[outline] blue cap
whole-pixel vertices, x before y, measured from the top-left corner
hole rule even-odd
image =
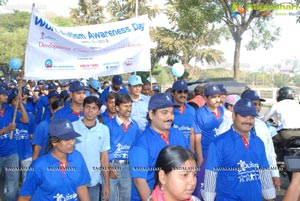
[[[178,80],[174,82],[172,87],[172,91],[178,91],[182,90],[187,91],[188,89],[187,83],[183,80]]]
[[[48,90],[49,88],[50,87],[46,84],[42,86],[41,89],[42,90]]]
[[[65,87],[70,85],[71,84],[67,81],[66,81],[61,84],[60,85],[61,87]]]
[[[140,85],[144,85],[143,84],[141,77],[138,75],[131,75],[128,80],[128,84],[132,86]]]
[[[18,89],[16,88],[12,89],[10,89],[7,93],[8,99],[8,103],[11,103],[14,98],[18,96]]]
[[[23,85],[22,89],[22,93],[26,95],[30,95],[30,91],[25,87]]]
[[[101,85],[101,83],[97,80],[94,79],[89,81],[88,82],[87,84],[92,88],[97,91],[100,89]]]
[[[265,99],[261,99],[257,93],[253,90],[247,90],[243,92],[241,96],[241,98],[246,98],[251,100],[252,101],[259,100],[263,102],[265,102]]]
[[[114,75],[112,79],[112,82],[117,85],[122,85],[123,84],[122,77],[119,75]]]
[[[167,94],[163,93],[158,93],[154,95],[150,98],[150,99],[148,107],[148,110],[154,110],[164,108],[170,107],[177,106],[177,105],[173,103],[171,99]]]
[[[224,85],[225,84],[220,84],[216,85],[218,86],[221,92],[221,94],[227,94],[227,91]]]
[[[39,85],[44,85],[45,83],[45,81],[44,80],[40,80],[36,83]]]
[[[49,127],[49,137],[54,136],[62,140],[70,140],[75,138],[81,136],[79,133],[75,132],[75,131],[72,124],[69,120],[65,119],[53,119],[50,124]]]
[[[152,88],[152,91],[155,91],[160,92],[160,90],[158,86],[156,85],[155,84]]]
[[[56,84],[52,83],[51,82],[48,86],[49,91],[50,90],[55,89],[57,88]]]
[[[69,91],[67,90],[63,90],[62,92],[61,90],[60,97],[62,99],[64,99],[69,97],[70,95]]]
[[[206,97],[211,96],[218,94],[221,94],[221,92],[218,86],[213,84],[211,84],[207,85],[204,89],[204,94]]]
[[[85,85],[83,83],[79,81],[75,81],[70,85],[69,90],[71,92],[81,91],[86,89]]]
[[[55,90],[53,90],[49,92],[48,97],[48,98],[55,97],[59,97],[59,95],[57,91]]]
[[[0,87],[0,95],[3,94],[7,95],[7,91],[3,88]]]
[[[250,99],[244,98],[242,98],[236,102],[234,106],[234,112],[244,117],[249,116],[253,116],[255,117],[259,115],[256,112],[256,108]]]

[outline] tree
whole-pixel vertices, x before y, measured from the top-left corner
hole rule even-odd
[[[224,33],[224,29],[215,26],[209,23],[209,20],[206,13],[210,8],[202,9],[206,12],[199,12],[199,8],[187,6],[186,1],[176,0],[169,0],[167,9],[165,11],[170,23],[171,27],[156,27],[151,33],[151,37],[157,44],[156,48],[152,51],[153,61],[157,61],[164,56],[168,56],[170,60],[176,59],[182,62],[183,64],[188,65],[192,58],[194,58],[199,61],[210,63],[216,63],[221,62],[224,60],[222,52],[210,47],[213,45],[220,42],[220,38]]]
[[[71,9],[70,13],[71,17],[75,22],[75,23],[79,25],[83,25],[100,24],[104,22],[105,18],[104,13],[103,14],[104,9],[103,7],[99,5],[100,0],[79,0],[79,6],[80,7]]]
[[[7,0],[0,0],[0,6],[3,5],[5,5],[7,2]]]
[[[5,75],[9,75],[10,70],[8,64],[10,58],[15,57],[20,58],[22,61],[24,57],[27,38],[30,19],[30,13],[26,12],[14,11],[14,13],[8,14],[4,14],[0,15],[1,20],[0,23],[0,70],[2,70]]]
[[[107,6],[109,12],[112,17],[111,21],[117,21],[132,18],[136,16],[136,0],[113,0],[109,1]],[[148,0],[138,0],[138,16],[147,14],[150,19],[154,18],[155,17],[159,14],[160,10],[157,5],[153,6],[150,5]]]

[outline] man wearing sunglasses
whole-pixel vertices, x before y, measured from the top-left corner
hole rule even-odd
[[[190,145],[190,149],[194,152],[194,133],[193,124],[195,115],[195,111],[193,107],[186,103],[187,102],[187,98],[188,90],[187,83],[183,80],[178,80],[173,83],[171,94],[173,99],[173,102],[179,107],[175,107],[174,112],[174,116],[173,127],[177,128],[182,131],[184,135],[186,140],[186,144]]]

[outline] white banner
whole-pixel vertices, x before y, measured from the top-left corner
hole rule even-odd
[[[25,57],[25,69],[24,78],[33,80],[40,79],[62,79],[85,78],[110,75],[127,73],[137,71],[149,71],[151,67],[150,56],[150,48],[149,21],[146,15],[113,23],[75,27],[57,27],[50,22],[44,17],[33,7]]]

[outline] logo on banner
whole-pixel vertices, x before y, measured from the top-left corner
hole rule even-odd
[[[45,67],[48,68],[52,68],[53,67],[53,63],[51,59],[47,59],[45,62]]]
[[[125,62],[126,67],[127,66],[131,66],[133,63],[133,58],[127,58]]]

